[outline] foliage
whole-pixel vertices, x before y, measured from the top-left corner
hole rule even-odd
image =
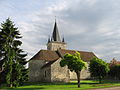
[[[117,65],[110,66],[109,76],[113,78],[118,79],[120,80],[120,64],[115,64]]]
[[[78,83],[78,87],[80,87],[80,73],[83,68],[86,67],[86,62],[85,62],[81,59],[80,54],[81,53],[77,52],[76,53],[72,55],[73,54],[66,54],[61,61],[60,64],[61,67],[67,66],[70,71],[74,71],[77,75]]]
[[[101,59],[94,57],[94,59],[93,57],[91,61],[90,59],[90,66],[89,70],[91,74],[92,77],[97,77],[98,78],[100,83],[101,83],[101,79],[103,79],[107,74],[109,70],[108,64],[104,61]]]
[[[0,74],[4,73],[6,79],[5,83],[6,82],[10,87],[15,86],[15,87],[20,85],[24,83],[23,82],[27,80],[26,78],[28,77],[27,74],[27,70],[24,65],[27,63],[26,58],[25,58],[27,54],[26,55],[22,49],[20,49],[20,47],[22,43],[19,39],[21,38],[20,34],[18,30],[18,28],[16,28],[12,21],[8,18],[9,19],[5,19],[7,20],[1,24],[0,33],[0,43],[1,41],[0,46],[0,62],[3,62],[0,65],[0,67],[4,67],[4,70]]]

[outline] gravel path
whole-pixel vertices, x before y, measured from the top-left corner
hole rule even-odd
[[[106,88],[96,89],[89,89],[92,90],[120,90],[120,87],[108,87],[110,88]]]

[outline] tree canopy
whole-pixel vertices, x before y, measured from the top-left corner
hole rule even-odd
[[[109,76],[115,79],[119,79],[120,81],[120,64],[118,64],[110,66]]]
[[[100,83],[101,83],[101,79],[103,79],[107,74],[109,70],[109,67],[107,63],[101,59],[100,59],[96,57],[95,57],[91,59],[90,62],[89,70],[91,74],[92,77],[97,77],[98,78]]]
[[[63,58],[60,62],[60,66],[62,67],[67,66],[70,71],[74,71],[76,73],[78,81],[78,87],[80,87],[80,73],[83,68],[85,68],[87,63],[82,60],[80,56],[80,54],[81,53],[77,52],[76,53],[72,55],[73,54],[65,54]]]

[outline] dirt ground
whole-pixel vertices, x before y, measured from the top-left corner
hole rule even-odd
[[[120,90],[120,87],[108,87],[110,88],[106,88],[96,89],[89,89],[92,90]]]

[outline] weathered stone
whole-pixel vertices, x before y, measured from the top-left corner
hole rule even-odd
[[[62,67],[60,66],[60,62],[61,58],[55,62],[51,65],[51,81],[54,82],[62,82],[60,81],[65,82],[69,82],[70,81],[70,77],[69,70],[68,71],[67,67]]]
[[[30,60],[29,65],[29,76],[30,80],[28,81],[33,82],[39,82],[37,81],[44,82],[69,82],[71,78],[72,79],[76,79],[76,73],[74,72],[69,71],[66,65],[66,67],[60,67],[60,61],[63,57],[64,53],[65,55],[67,51],[72,54],[76,52],[73,50],[65,50],[67,45],[64,41],[64,40],[62,41],[60,40],[59,33],[58,31],[56,22],[55,21],[55,26],[53,27],[55,27],[53,31],[53,35],[50,41],[50,37],[47,44],[47,49],[46,51],[42,51],[41,53],[39,52],[35,55],[36,56],[31,59],[33,60]],[[90,52],[85,52],[81,51],[80,54],[81,52],[81,57],[87,61],[90,60],[94,55],[95,57],[94,53]],[[81,71],[81,79],[85,79],[90,78],[90,74],[88,70],[89,69],[85,69]],[[46,60],[41,60],[41,58],[44,59]],[[49,53],[44,53],[44,52],[48,52]],[[40,60],[35,60],[38,59]],[[49,54],[51,55],[48,55]]]

